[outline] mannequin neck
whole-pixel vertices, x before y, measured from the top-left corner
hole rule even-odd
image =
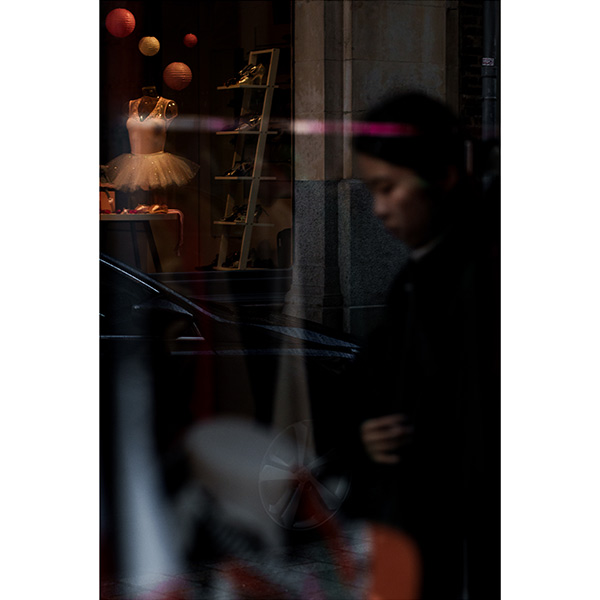
[[[142,95],[151,97],[155,98],[159,97],[155,86],[150,86],[148,87],[142,87]]]

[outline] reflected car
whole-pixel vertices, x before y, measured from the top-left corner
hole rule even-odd
[[[294,386],[282,379],[301,374],[309,383],[308,395],[315,398],[323,394],[319,391],[340,373],[359,350],[359,342],[351,336],[330,330],[318,324],[276,314],[250,320],[241,318],[226,304],[206,303],[188,298],[149,275],[105,255],[100,256],[100,361],[101,391],[103,398],[134,384],[151,390],[159,409],[166,416],[192,410],[195,417],[225,413],[243,415],[264,423],[271,423],[278,392]]]
[[[193,425],[216,416],[232,416],[246,418],[256,423],[283,428],[308,418],[312,419],[316,429],[327,422],[339,398],[340,378],[359,350],[359,343],[352,337],[309,322],[274,314],[253,319],[241,318],[231,306],[192,300],[152,277],[107,255],[100,255],[100,424],[103,537],[122,537],[129,514],[123,507],[123,498],[137,494],[136,490],[125,491],[132,473],[152,475],[167,498],[173,498],[189,479],[189,466],[182,450],[182,440]]]

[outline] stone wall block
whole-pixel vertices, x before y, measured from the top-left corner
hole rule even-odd
[[[388,288],[393,278],[404,263],[408,255],[407,247],[387,233],[373,213],[371,195],[363,184],[357,180],[344,180],[338,185],[339,203],[339,241],[340,283],[345,306],[377,305],[385,303]]]
[[[388,95],[398,92],[410,90],[420,90],[443,99],[445,95],[445,65],[402,63],[378,63],[376,69],[371,61],[355,60],[353,66],[353,76],[356,83],[353,87],[353,111],[355,118]]]
[[[324,162],[325,144],[325,140],[324,136],[317,134],[303,134],[295,136],[294,145],[294,149],[295,177],[296,181],[323,181],[325,177],[325,166]],[[296,120],[323,120],[323,115],[314,113],[296,113]]]
[[[375,1],[353,3],[353,50],[355,55],[365,60],[380,61],[392,61],[422,63],[431,62],[443,64],[445,60],[445,37],[441,34],[445,27],[445,3]],[[394,26],[383,26],[393,22]]]
[[[322,60],[300,60],[295,63],[294,82],[295,80],[295,102],[299,109],[303,113],[309,113],[322,114],[325,109],[325,98],[324,94],[325,74],[325,66]]]
[[[295,25],[294,50],[297,60],[321,60],[324,55],[324,45],[325,41],[324,28],[324,15],[325,1],[296,0],[294,17]]]

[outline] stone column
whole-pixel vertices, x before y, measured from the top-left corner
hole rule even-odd
[[[358,179],[347,124],[364,117],[367,110],[387,95],[401,91],[417,89],[445,99],[447,89],[446,72],[449,62],[446,50],[447,12],[453,3],[446,0],[324,0],[295,0],[294,105],[296,124],[316,120],[335,127],[337,134],[295,134],[294,232],[295,246],[292,287],[286,299],[285,312],[336,327],[363,336],[375,323],[384,304],[388,286],[407,256],[406,249],[387,234],[372,215],[370,196]]]
[[[285,313],[297,316],[338,328],[342,327],[342,298],[339,284],[337,187],[343,172],[343,140],[341,136],[318,133],[295,134],[294,152],[294,258],[292,287],[286,299]],[[297,125],[337,122],[341,121],[343,101],[342,86],[342,0],[297,0],[295,5],[294,76],[294,120]]]

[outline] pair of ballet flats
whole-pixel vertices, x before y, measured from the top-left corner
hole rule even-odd
[[[133,212],[136,214],[164,214],[168,213],[168,206],[165,204],[158,204],[150,205],[138,204]]]
[[[167,214],[169,211],[167,204],[157,204],[151,205],[139,204],[133,209],[121,209],[115,210],[116,214]]]

